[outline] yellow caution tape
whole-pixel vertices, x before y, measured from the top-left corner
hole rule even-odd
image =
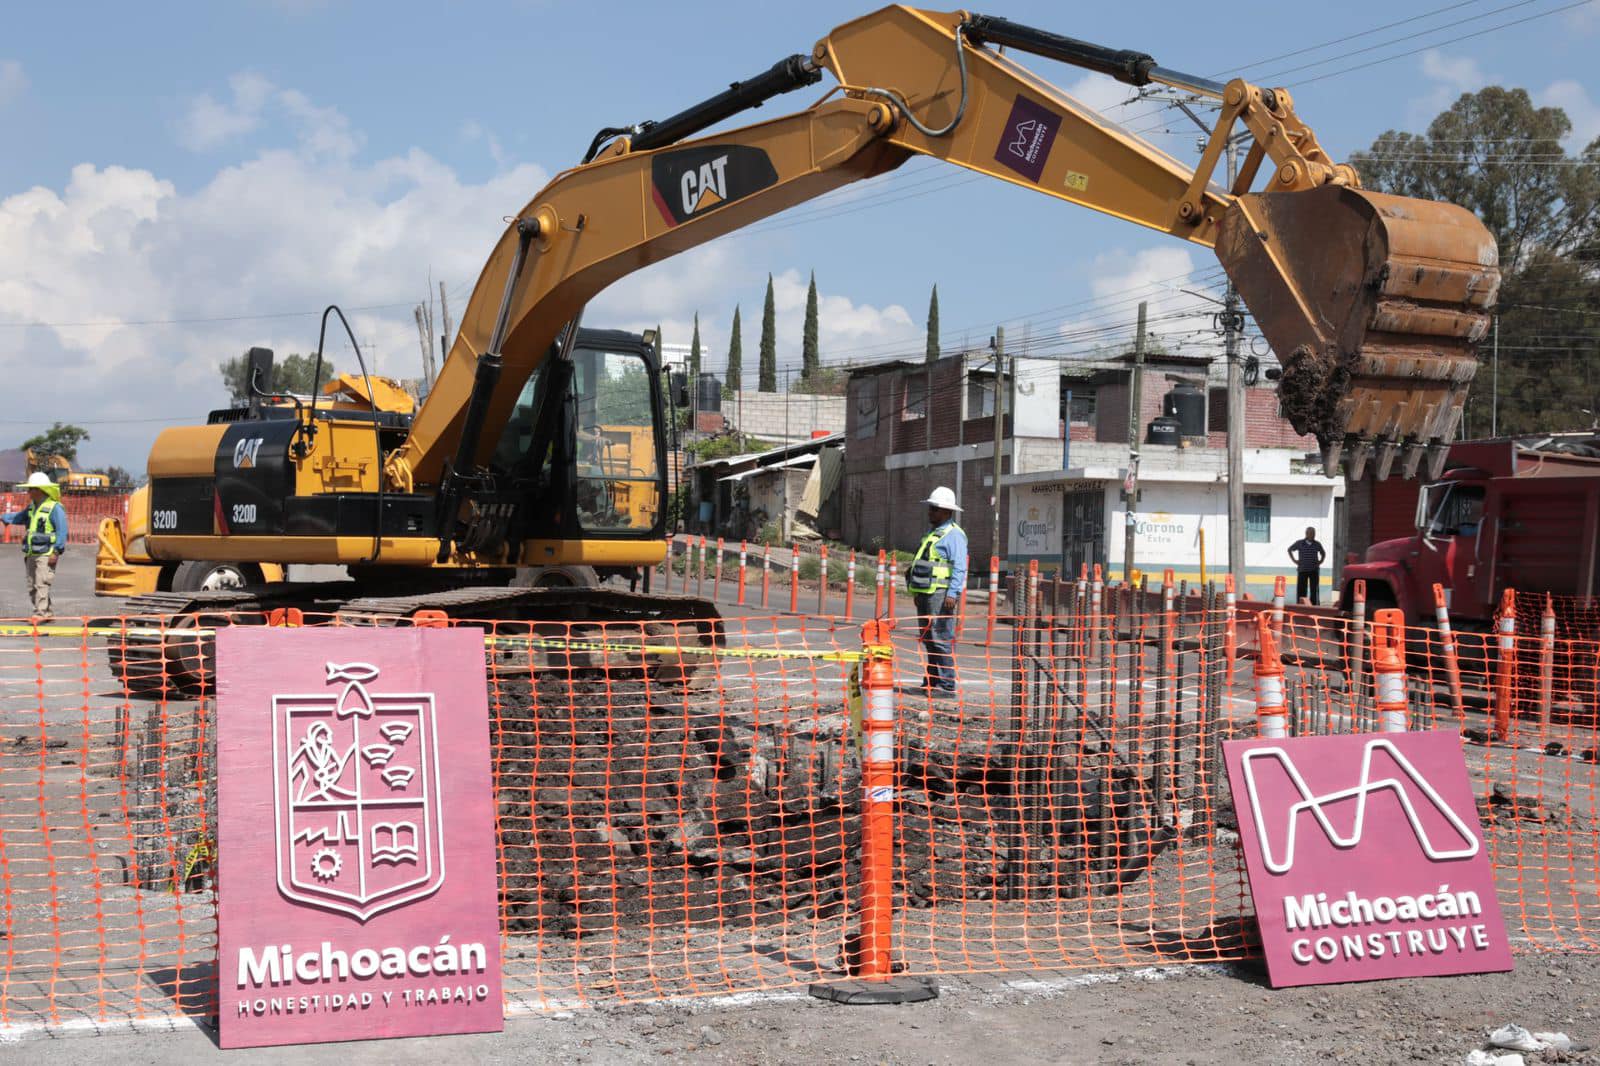
[[[764,659],[790,659],[835,662],[859,662],[867,657],[867,653],[856,651],[819,652],[799,650],[689,645],[632,644],[550,638],[485,636],[486,646],[505,648],[531,648],[554,651],[620,653],[666,656],[700,656],[726,658]],[[217,632],[211,628],[181,628],[45,625],[14,625],[0,625],[0,637],[86,637],[90,636],[167,638],[172,637],[211,637]]]

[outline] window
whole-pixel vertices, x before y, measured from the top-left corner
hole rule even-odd
[[[967,386],[968,390],[967,419],[986,417],[992,418],[995,412],[994,401],[994,375],[992,371],[973,371],[968,374]],[[1005,412],[1010,414],[1011,404],[1008,388],[1005,403]]]
[[[573,388],[578,422],[575,428],[576,505],[579,521],[586,532],[641,532],[655,528],[659,522],[662,480],[656,464],[654,406],[650,376],[643,359],[631,353],[578,350]]]
[[[1228,413],[1227,390],[1220,388],[1211,388],[1208,395],[1207,428],[1208,432],[1226,432],[1228,428]]]
[[[1081,385],[1070,388],[1064,385],[1064,402],[1067,408],[1068,421],[1073,424],[1094,424],[1097,407],[1097,389]]]
[[[901,416],[903,420],[921,419],[926,416],[927,408],[928,384],[927,375],[919,373],[906,377],[905,382],[905,400]]]
[[[1429,516],[1425,523],[1425,533],[1430,536],[1475,535],[1478,531],[1486,490],[1480,485],[1442,483],[1428,486],[1424,493],[1423,500]]]
[[[856,382],[853,416],[855,420],[854,436],[858,439],[872,439],[877,435],[879,418],[877,398],[878,392],[878,380],[873,377]]]
[[[1252,543],[1270,543],[1271,509],[1271,496],[1267,494],[1252,494],[1246,493],[1244,497],[1245,541]]]

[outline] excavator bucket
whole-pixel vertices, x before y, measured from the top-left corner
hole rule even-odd
[[[1456,205],[1371,192],[1347,186],[1329,185],[1306,191],[1243,194],[1224,218],[1215,252],[1281,363],[1280,408],[1297,431],[1317,437],[1330,476],[1343,464],[1352,477],[1360,478],[1374,456],[1377,476],[1386,479],[1398,457],[1404,477],[1414,477],[1424,456],[1434,477],[1441,471],[1477,366],[1476,346],[1488,332],[1500,280],[1496,240],[1472,213]]]

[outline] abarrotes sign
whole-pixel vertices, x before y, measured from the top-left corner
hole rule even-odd
[[[1458,735],[1437,731],[1226,742],[1224,753],[1250,885],[1272,984],[1277,987],[1434,975],[1508,971],[1513,963]]]
[[[231,628],[218,632],[220,1037],[223,1048],[499,1030],[502,1010],[487,712],[482,631]]]

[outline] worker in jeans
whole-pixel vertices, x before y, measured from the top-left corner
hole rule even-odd
[[[961,510],[951,489],[940,486],[925,501],[930,525],[906,574],[908,589],[912,592],[918,614],[925,661],[925,692],[932,698],[949,698],[957,691],[953,649],[956,604],[966,582],[968,546],[967,536],[953,518]]]
[[[1320,567],[1326,556],[1326,551],[1316,539],[1315,527],[1306,527],[1304,538],[1289,546],[1288,555],[1296,562],[1297,572],[1296,603],[1305,603],[1308,597],[1311,604],[1319,605]]]
[[[35,619],[44,622],[53,619],[50,591],[59,557],[66,547],[68,530],[66,512],[60,501],[60,489],[45,473],[36,471],[17,488],[27,489],[30,505],[23,510],[0,516],[0,523],[24,526],[22,543],[27,584]]]

